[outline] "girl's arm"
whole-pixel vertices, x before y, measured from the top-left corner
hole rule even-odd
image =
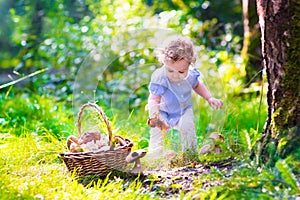
[[[210,92],[204,84],[200,82],[199,81],[197,85],[193,87],[193,89],[196,93],[202,97],[207,100],[210,98],[212,98],[212,94]]]
[[[148,104],[149,116],[147,122],[150,127],[157,127],[161,129],[162,130],[167,130],[169,129],[168,125],[166,125],[164,121],[161,120],[159,116],[160,111],[160,105],[161,97],[156,95],[150,94],[149,98],[148,99]]]
[[[215,109],[219,109],[223,106],[223,102],[221,100],[217,99],[215,99],[205,85],[199,81],[197,85],[193,87],[193,90],[199,95],[205,99],[209,104],[209,105]]]
[[[159,110],[159,107],[161,99],[161,97],[153,94],[150,94],[149,98],[148,99],[148,103],[149,117],[152,118],[158,116],[160,108]]]

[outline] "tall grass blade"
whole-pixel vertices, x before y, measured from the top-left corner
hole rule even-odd
[[[0,89],[13,85],[21,81],[36,75],[43,72],[48,70],[48,68],[44,68],[46,69],[42,69],[32,73],[16,80],[10,82],[2,85],[0,85]]]

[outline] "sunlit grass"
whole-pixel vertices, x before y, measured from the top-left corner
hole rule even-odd
[[[120,179],[115,181],[99,180],[85,187],[73,178],[71,174],[67,172],[66,168],[62,162],[58,157],[58,153],[66,151],[64,144],[51,136],[48,138],[43,138],[27,135],[24,137],[19,137],[8,135],[2,135],[0,149],[1,156],[0,163],[1,168],[0,179],[0,195],[1,199],[117,199],[148,199],[150,195],[144,194],[140,194],[141,185],[137,181],[133,181],[125,187],[124,182]]]
[[[66,168],[62,162],[57,156],[59,152],[65,151],[64,144],[51,137],[46,139],[34,137],[30,135],[23,137],[19,137],[8,135],[2,135],[1,139],[0,152],[2,156],[0,160],[0,195],[2,199],[151,199],[159,198],[153,192],[145,193],[139,180],[134,180],[129,183],[122,179],[107,179],[99,180],[86,186],[79,183],[71,174],[67,172]],[[216,170],[212,166],[210,174],[202,174],[199,178],[196,177],[193,183],[195,190],[182,194],[186,199],[200,197],[205,199],[214,195],[220,199],[222,196],[226,199],[275,199],[289,198],[298,194],[297,190],[291,186],[275,172],[268,169],[257,167],[253,163],[246,161],[239,161],[233,169]]]

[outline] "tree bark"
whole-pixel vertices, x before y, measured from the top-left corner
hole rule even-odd
[[[257,8],[261,30],[262,55],[267,77],[268,83],[267,104],[268,102],[268,118],[266,122],[264,133],[260,141],[260,148],[258,153],[262,163],[273,165],[278,159],[286,157],[295,152],[300,145],[300,67],[300,4],[299,0],[257,0]]]

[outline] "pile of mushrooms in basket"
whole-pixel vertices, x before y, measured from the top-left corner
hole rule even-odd
[[[106,151],[110,150],[109,140],[108,140],[107,136],[98,132],[90,131],[91,132],[86,132],[82,134],[80,138],[78,138],[74,136],[69,136],[67,139],[67,146],[70,152],[74,153],[79,152],[97,152]],[[141,173],[142,169],[140,159],[146,155],[146,151],[142,149],[140,149],[129,153],[125,161],[128,163],[135,163],[133,169],[130,171],[133,173]],[[127,144],[121,136],[114,136],[114,139],[116,143],[116,147],[120,146]]]

